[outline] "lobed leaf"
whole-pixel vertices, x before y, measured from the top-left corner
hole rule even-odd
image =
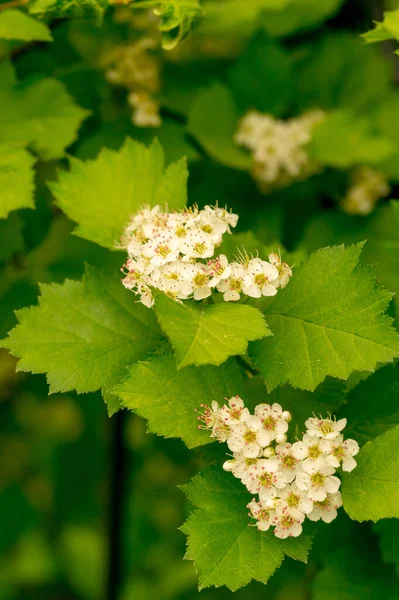
[[[218,587],[223,585],[234,591],[248,584],[252,579],[265,583],[282,563],[285,555],[306,563],[311,544],[311,538],[304,533],[297,538],[290,538],[283,540],[276,538],[272,532],[260,532],[254,527],[250,527],[247,505],[251,500],[251,496],[241,482],[228,473],[224,472],[221,467],[209,469],[195,476],[189,484],[182,486],[183,491],[198,509],[194,511],[181,529],[188,537],[186,559],[194,560],[199,576],[199,590],[212,586]]]
[[[117,151],[104,148],[96,159],[84,162],[75,158],[70,158],[70,172],[58,172],[59,180],[49,185],[59,206],[77,225],[74,234],[111,249],[115,248],[130,217],[144,204],[153,204],[167,202],[170,208],[183,208],[187,203],[187,180],[188,174],[186,160],[182,159],[170,165],[165,169],[164,152],[157,139],[148,148],[136,141],[127,138],[122,148]]]
[[[390,361],[399,354],[399,335],[392,326],[392,319],[383,313],[386,309],[392,297],[391,293],[375,285],[374,273],[370,268],[357,265],[363,244],[348,247],[340,246],[324,248],[316,252],[296,269],[288,286],[275,297],[264,313],[274,337],[250,343],[249,354],[265,380],[269,390],[288,382],[293,386],[313,391],[328,375],[346,380],[353,371],[373,371],[378,363]]]
[[[180,304],[163,294],[159,294],[156,299],[155,310],[160,326],[169,339],[175,352],[178,369],[189,365],[222,364],[228,357],[246,353],[248,342],[267,336],[272,335],[260,311],[247,305],[222,303],[213,305],[203,304],[198,306],[195,302]]]
[[[223,405],[225,399],[241,393],[243,384],[241,372],[235,360],[228,361],[218,368],[212,366],[198,367],[187,367],[178,371],[173,354],[150,358],[147,362],[139,362],[130,368],[128,378],[112,391],[122,400],[122,405],[147,419],[149,431],[168,437],[180,437],[189,448],[212,442],[209,433],[198,429],[198,422],[195,412],[203,404],[210,404],[214,399]]]
[[[36,161],[30,153],[23,149],[15,148],[0,144],[0,219],[6,218],[10,212],[23,208],[34,208],[34,171],[33,167]]]
[[[399,518],[399,456],[397,450],[399,443],[399,426],[396,426],[362,447],[356,458],[358,465],[352,472],[343,474],[342,483],[343,504],[346,511],[351,518],[358,521],[370,520],[375,521],[386,518]]]

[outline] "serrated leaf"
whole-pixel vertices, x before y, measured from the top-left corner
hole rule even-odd
[[[351,112],[343,110],[328,114],[323,122],[316,127],[312,135],[312,139],[307,147],[310,157],[324,165],[339,168],[347,168],[360,164],[366,164],[377,165],[397,153],[397,145],[387,137],[374,131],[372,124],[367,118],[357,117]]]
[[[98,24],[102,23],[103,16],[109,4],[108,0],[30,0],[28,7],[29,12],[34,15],[61,18],[81,18],[92,19]]]
[[[20,310],[17,314],[19,323],[2,343],[15,356],[20,358],[17,369],[34,373],[46,373],[51,393],[68,391],[75,389],[79,392],[90,392],[102,388],[105,393],[127,375],[127,367],[136,361],[146,359],[150,353],[157,350],[163,344],[162,336],[152,312],[132,301],[131,293],[124,289],[117,278],[110,277],[89,266],[82,282],[66,280],[64,284],[42,285],[39,306]]]
[[[0,145],[0,219],[6,218],[10,212],[23,208],[34,208],[34,172],[33,167],[36,161],[30,153],[22,149],[18,149],[4,145]]]
[[[399,426],[396,426],[362,447],[356,458],[358,465],[351,473],[344,473],[342,479],[342,487],[343,503],[345,510],[352,519],[359,521],[371,520],[376,521],[386,518],[399,518],[399,456],[397,451],[399,444]]]
[[[252,108],[264,113],[270,113],[276,116],[281,116],[285,112],[291,101],[294,90],[294,85],[292,67],[292,62],[288,54],[276,43],[271,41],[264,33],[260,33],[251,40],[247,49],[240,57],[229,73],[230,86],[238,106],[244,112]]]
[[[27,80],[17,83],[8,64],[5,62],[0,65],[0,138],[3,143],[19,148],[28,147],[45,160],[55,159],[63,156],[65,148],[71,144],[75,139],[77,131],[81,123],[89,113],[76,105],[61,83],[55,79],[45,78]]]
[[[203,304],[199,306],[193,302],[178,303],[163,294],[159,294],[156,299],[155,306],[155,311],[161,327],[169,339],[175,352],[178,368],[185,367],[189,365],[203,365],[208,364],[219,365],[232,356],[246,353],[248,342],[262,337],[272,335],[260,311],[247,305],[222,303],[213,305]]]
[[[14,9],[8,9],[0,12],[0,39],[28,41],[52,41],[53,39],[51,32],[47,25],[36,20],[25,13]]]
[[[128,378],[114,389],[113,393],[121,398],[123,406],[134,411],[148,420],[149,431],[168,437],[180,437],[189,448],[209,443],[213,441],[207,433],[198,429],[198,422],[194,409],[200,409],[201,404],[210,404],[214,399],[223,405],[224,398],[242,394],[243,381],[239,367],[234,360],[228,361],[218,368],[212,366],[198,367],[189,367],[177,370],[174,356],[168,355],[150,358],[147,362],[139,362],[131,367]]]
[[[240,113],[228,88],[218,83],[214,83],[199,94],[188,115],[188,130],[198,141],[213,159],[227,166],[248,171],[252,163],[249,153],[237,146],[233,139],[237,126]]]
[[[295,269],[289,285],[276,296],[265,311],[265,316],[274,336],[250,344],[249,353],[265,380],[269,390],[288,382],[293,386],[313,391],[328,375],[346,380],[353,371],[373,371],[378,363],[391,361],[399,352],[399,336],[392,326],[392,319],[383,314],[393,295],[375,284],[374,272],[369,268],[357,265],[362,244],[347,247],[339,246],[324,248],[316,252],[307,260]]]
[[[226,586],[233,591],[248,584],[252,579],[265,583],[281,564],[285,555],[305,563],[311,546],[311,538],[304,534],[296,538],[290,538],[283,540],[276,538],[272,532],[260,532],[254,527],[250,527],[247,505],[252,498],[240,481],[223,471],[221,467],[215,467],[207,470],[195,477],[189,484],[182,486],[183,491],[198,508],[188,519],[181,529],[188,537],[186,558],[194,561],[199,575],[199,588]]]
[[[363,39],[368,43],[380,42],[391,39],[399,40],[399,7],[396,10],[383,12],[383,22],[375,22],[375,28],[367,32],[362,35]]]
[[[138,142],[127,138],[122,148],[118,151],[104,149],[95,160],[83,162],[75,158],[70,158],[70,172],[58,172],[59,180],[49,185],[56,198],[57,203],[68,216],[78,224],[74,234],[114,250],[119,241],[124,228],[132,215],[144,204],[155,204],[159,201],[168,201],[169,208],[183,208],[187,201],[186,181],[188,175],[186,161],[182,159],[165,170],[163,149],[156,139],[148,148]]]
[[[342,414],[348,422],[345,432],[346,437],[354,437],[361,445],[374,439],[399,423],[399,364],[386,366],[380,369],[365,380],[360,382],[348,395],[348,402]]]

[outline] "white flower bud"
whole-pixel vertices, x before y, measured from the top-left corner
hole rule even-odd
[[[276,443],[278,444],[282,444],[286,442],[287,440],[287,436],[284,434],[277,434],[276,439]]]

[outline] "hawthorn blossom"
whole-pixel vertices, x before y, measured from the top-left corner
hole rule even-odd
[[[240,423],[231,429],[231,434],[227,440],[227,445],[232,452],[242,452],[245,458],[253,458],[259,456],[261,449],[266,445],[265,441],[268,437],[265,431],[263,431],[260,421],[258,422],[252,421],[250,425],[248,422]]]
[[[292,482],[295,478],[302,470],[302,466],[300,461],[293,453],[293,448],[292,444],[288,443],[284,443],[280,444],[277,444],[275,448],[275,456],[270,459],[275,462],[276,462],[280,471],[284,474],[286,478],[288,483]]]
[[[277,280],[279,275],[278,270],[271,264],[258,258],[253,258],[248,263],[245,270],[243,285],[243,292],[250,297],[259,298],[262,296],[274,296],[277,292],[277,288],[270,283]]]
[[[290,413],[287,411],[283,412],[282,408],[278,403],[274,403],[272,406],[265,404],[259,404],[255,409],[254,416],[247,419],[247,424],[255,423],[260,420],[262,428],[265,433],[264,438],[268,441],[263,445],[267,446],[280,435],[284,436],[288,429],[288,422],[291,417]],[[280,438],[284,444],[285,439]]]
[[[331,447],[329,441],[315,437],[311,437],[308,433],[303,436],[302,440],[294,443],[292,447],[292,452],[293,456],[302,461],[302,468],[312,467],[321,468],[326,464],[326,456]]]
[[[227,461],[223,465],[223,469],[232,473],[235,477],[239,479],[245,484],[249,476],[249,470],[255,465],[256,465],[259,459],[257,457],[253,458],[249,458],[245,457],[242,453],[234,453],[233,458]]]
[[[317,417],[313,417],[308,419],[305,423],[307,430],[308,435],[312,437],[322,438],[327,440],[331,440],[337,437],[341,431],[346,427],[347,421],[345,418],[337,421],[330,418],[324,419],[318,419]]]
[[[249,516],[250,516],[257,520],[256,525],[259,531],[267,531],[271,525],[271,521],[274,516],[274,510],[269,508],[262,502],[257,502],[253,499],[247,506],[250,510]]]
[[[323,520],[325,523],[329,523],[333,521],[337,516],[337,509],[342,506],[342,498],[341,494],[338,490],[335,494],[328,494],[324,500],[320,501],[315,501],[313,504],[313,509],[307,516],[310,520],[315,521]]]
[[[274,535],[281,539],[285,539],[289,537],[298,537],[302,532],[302,523],[305,519],[305,515],[299,511],[290,511],[285,503],[278,503],[276,507],[276,514],[271,518],[271,523],[274,527]]]
[[[332,467],[337,468],[342,465],[342,471],[351,472],[357,465],[357,463],[353,456],[357,455],[359,451],[359,445],[354,439],[348,439],[344,440],[343,436],[341,435],[331,441],[330,451],[326,459],[326,460]]]
[[[278,498],[282,499],[286,503],[288,512],[292,512],[294,517],[297,513],[292,511],[298,511],[303,514],[307,515],[312,512],[313,508],[313,503],[308,497],[307,493],[299,488],[295,482],[291,482],[293,483],[288,483],[285,487],[278,491]]]
[[[278,471],[278,465],[269,459],[259,459],[256,464],[249,468],[245,484],[248,490],[252,493],[258,493],[260,501],[265,501],[269,500],[277,495],[277,490],[285,487],[287,480],[284,474]]]
[[[274,287],[284,289],[289,282],[292,275],[292,270],[287,263],[281,261],[281,257],[275,253],[271,253],[268,258],[271,265],[277,268],[278,274],[278,278],[272,281],[271,283]]]
[[[229,276],[217,284],[217,290],[223,293],[223,297],[225,301],[236,301],[240,299],[240,296],[243,291],[244,280],[245,272],[244,268],[241,264],[237,263],[232,263],[230,266],[230,272]]]
[[[296,477],[296,483],[299,489],[303,491],[307,491],[309,499],[313,501],[324,501],[328,493],[335,494],[338,490],[341,483],[340,479],[334,475],[335,469],[327,464],[322,467],[309,466],[306,472],[299,473]]]
[[[249,410],[245,407],[244,402],[239,396],[235,396],[228,400],[228,405],[225,404],[220,410],[220,416],[225,423],[230,426],[233,426],[246,421],[250,415]]]

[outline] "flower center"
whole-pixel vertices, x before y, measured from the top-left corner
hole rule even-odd
[[[178,273],[173,272],[168,274],[167,273],[166,278],[170,280],[176,280],[176,282],[179,278],[177,274]]]
[[[295,524],[295,520],[289,515],[283,515],[280,520],[279,523],[279,527],[283,529],[289,529]]]
[[[336,446],[334,447],[333,447],[331,452],[333,456],[335,456],[338,460],[342,460],[344,458],[345,454],[344,448],[341,446]]]
[[[315,487],[320,487],[324,485],[325,477],[322,473],[319,472],[314,474],[311,477],[312,485]]]
[[[254,279],[255,284],[260,287],[261,287],[267,283],[268,281],[267,277],[263,274],[257,274]]]
[[[271,416],[267,416],[263,421],[263,425],[264,429],[268,430],[272,430],[274,429],[277,422],[278,421]]]
[[[261,520],[269,520],[270,516],[270,511],[266,509],[261,509],[258,514],[258,519]]]
[[[326,499],[322,501],[318,501],[314,502],[314,507],[319,509],[322,510],[329,510],[330,508],[330,502],[328,498],[326,498]]]
[[[308,451],[308,457],[313,460],[316,460],[322,453],[318,445],[312,445],[314,446],[309,446]]]
[[[155,251],[163,257],[165,258],[170,252],[170,248],[169,246],[160,244],[161,245],[158,245]]]
[[[186,231],[184,227],[177,227],[175,230],[175,235],[178,237],[182,238],[186,236]]]
[[[230,288],[231,290],[240,292],[241,291],[242,283],[240,279],[230,279]]]
[[[246,458],[245,461],[246,466],[250,467],[251,466],[255,464],[256,464],[257,460],[256,458]]]
[[[232,419],[239,420],[241,416],[241,409],[230,409],[230,416]]]
[[[208,282],[208,278],[205,274],[199,273],[198,274],[197,273],[193,279],[193,281],[194,285],[198,287],[202,287],[206,285]]]
[[[296,508],[298,507],[300,502],[300,498],[299,495],[295,494],[292,491],[287,498],[286,500],[289,507],[292,508]]]
[[[205,243],[202,243],[198,242],[194,245],[194,249],[196,253],[200,254],[200,255],[204,253],[206,248]]]
[[[283,467],[291,470],[295,468],[298,462],[298,460],[293,456],[289,454],[290,455],[283,456],[282,459],[282,465]]]
[[[273,474],[268,472],[265,472],[258,476],[258,480],[264,488],[265,487],[271,487],[273,484]]]
[[[332,422],[328,421],[324,421],[320,427],[320,431],[325,435],[332,432],[333,431]]]
[[[203,225],[201,228],[204,232],[209,234],[212,233],[212,229],[210,225],[208,223],[207,225]]]
[[[247,430],[243,437],[246,443],[252,443],[256,441],[256,433],[255,431]]]

